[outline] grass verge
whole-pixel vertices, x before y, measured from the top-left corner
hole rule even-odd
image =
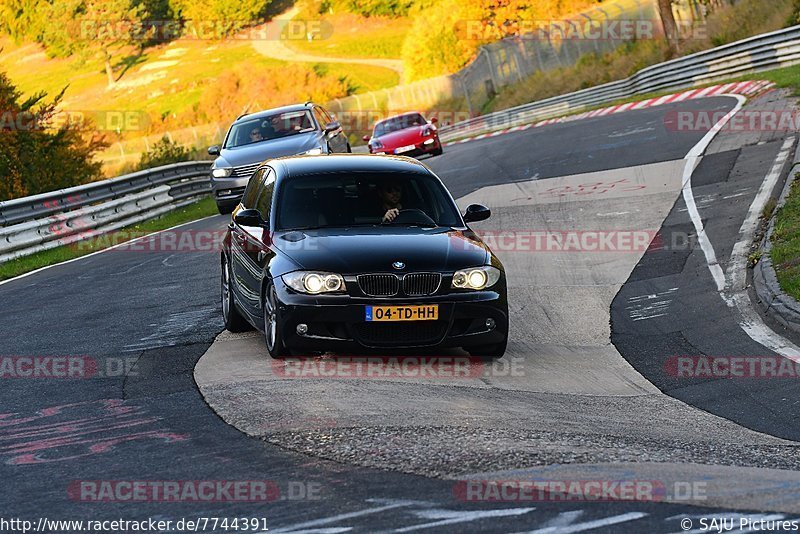
[[[772,248],[770,254],[781,289],[794,298],[800,301],[800,177],[795,178],[785,204],[777,213],[775,223],[775,228],[771,238]]]
[[[5,262],[0,265],[0,280],[6,280],[46,266],[52,265],[80,257],[104,249],[109,242],[117,243],[124,242],[142,235],[159,231],[184,223],[210,216],[218,213],[215,202],[212,197],[208,197],[195,202],[182,208],[171,211],[160,217],[129,226],[111,233],[109,239],[100,239],[83,245],[79,247],[74,244],[62,246]],[[131,236],[126,238],[125,234]]]

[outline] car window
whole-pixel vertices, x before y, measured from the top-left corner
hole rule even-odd
[[[335,117],[326,110],[321,107],[319,108],[325,117],[328,123],[336,121]]]
[[[420,173],[381,173],[358,175],[342,173],[327,173],[293,177],[283,182],[278,197],[276,208],[276,228],[280,230],[326,227],[343,227],[381,224],[387,210],[398,206],[400,210],[420,212],[437,226],[454,227],[463,225],[457,208],[444,187],[434,176]],[[385,193],[387,189],[394,189],[400,203],[396,205],[387,204]]]
[[[254,173],[249,180],[242,199],[242,204],[246,209],[251,209],[255,206],[258,192],[264,175],[265,169],[261,168]]]
[[[277,113],[253,119],[244,120],[233,125],[226,139],[224,148],[232,148],[272,140],[315,130],[309,110],[294,111]]]
[[[320,107],[314,107],[313,112],[316,119],[319,124],[320,129],[324,129],[329,122],[331,122],[323,113]]]
[[[423,116],[417,113],[391,117],[390,118],[376,124],[374,128],[373,136],[377,137],[396,131],[426,124],[427,122]]]
[[[266,171],[268,173],[264,180],[258,195],[258,199],[255,208],[260,212],[263,219],[268,220],[270,215],[271,205],[273,196],[275,180],[275,173],[271,168]]]

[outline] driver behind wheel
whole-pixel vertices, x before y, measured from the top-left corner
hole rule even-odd
[[[385,182],[378,187],[378,193],[382,209],[385,212],[381,222],[392,222],[397,216],[402,208],[401,200],[402,198],[402,189],[401,185]]]

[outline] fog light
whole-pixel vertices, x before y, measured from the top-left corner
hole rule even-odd
[[[490,330],[494,330],[496,326],[496,323],[494,319],[491,318],[487,318],[485,322],[485,326]]]
[[[305,335],[308,331],[308,326],[302,323],[297,325],[296,330],[297,333],[302,336]]]

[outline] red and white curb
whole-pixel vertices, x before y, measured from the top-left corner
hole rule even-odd
[[[753,96],[775,87],[775,83],[770,81],[746,81],[713,86],[667,95],[638,102],[634,102],[608,107],[570,116],[555,118],[513,127],[449,142],[444,142],[442,146],[449,146],[502,135],[509,133],[531,129],[558,123],[563,123],[610,115],[627,111],[636,110],[696,99],[717,96],[725,94],[736,94],[748,96]]]

